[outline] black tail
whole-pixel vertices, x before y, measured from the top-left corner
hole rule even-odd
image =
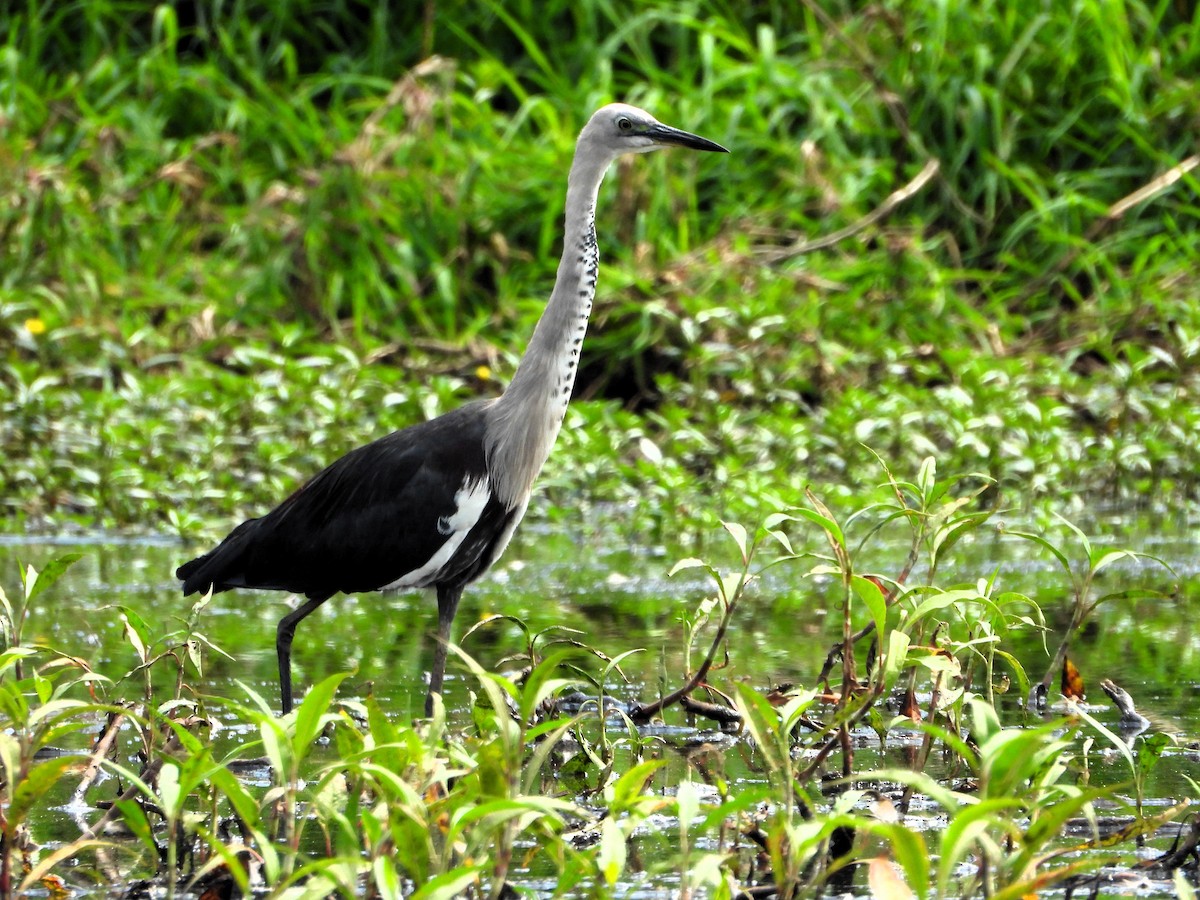
[[[185,596],[206,591],[211,584],[215,593],[220,590],[212,577],[205,572],[210,568],[208,564],[216,550],[192,560],[178,567],[175,574],[177,578],[183,581],[183,595]]]
[[[236,587],[247,585],[245,558],[248,538],[259,520],[253,519],[243,523],[236,528],[213,550],[178,567],[175,574],[183,583],[182,589],[185,596],[210,590],[216,593]]]

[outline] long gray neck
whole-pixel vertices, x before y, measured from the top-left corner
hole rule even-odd
[[[598,190],[610,160],[588,154],[585,147],[578,148],[568,180],[563,251],[553,291],[516,372],[506,392],[490,407],[485,439],[488,469],[499,499],[510,509],[523,504],[558,435],[569,401],[596,288],[599,257],[594,222]]]

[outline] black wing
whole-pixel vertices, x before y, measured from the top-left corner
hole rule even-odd
[[[241,523],[214,550],[180,567],[176,574],[183,582],[183,594],[240,587],[284,590],[324,599],[340,591],[348,593],[377,590],[426,565],[447,540],[444,523],[456,513],[455,497],[467,482],[486,484],[483,405],[476,403],[389,435],[348,453],[310,480],[266,516]],[[470,581],[490,564],[489,550],[512,515],[493,496],[489,497],[477,524],[435,580]]]

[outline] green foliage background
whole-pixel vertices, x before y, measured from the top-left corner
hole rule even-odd
[[[554,501],[632,501],[648,522],[706,524],[795,502],[808,482],[830,495],[880,480],[871,447],[902,472],[934,454],[942,471],[981,471],[999,479],[998,504],[1106,499],[1169,507],[1195,501],[1200,460],[1197,143],[1200,120],[1200,18],[1185,0],[1037,2],[524,2],[26,2],[0,11],[0,511],[17,528],[76,522],[195,529],[201,518],[258,512],[350,446],[486,393],[509,378],[554,277],[565,174],[575,134],[595,106],[621,98],[732,148],[727,158],[668,153],[621,163],[603,191],[598,223],[605,269],[576,402],[544,480]],[[866,218],[934,161],[938,172],[875,220]]]

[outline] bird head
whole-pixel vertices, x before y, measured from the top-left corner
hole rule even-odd
[[[669,146],[680,146],[702,151],[728,152],[724,147],[703,137],[663,124],[642,109],[622,103],[614,103],[604,106],[594,113],[580,135],[580,145],[589,144],[613,158],[628,153],[642,153]]]

